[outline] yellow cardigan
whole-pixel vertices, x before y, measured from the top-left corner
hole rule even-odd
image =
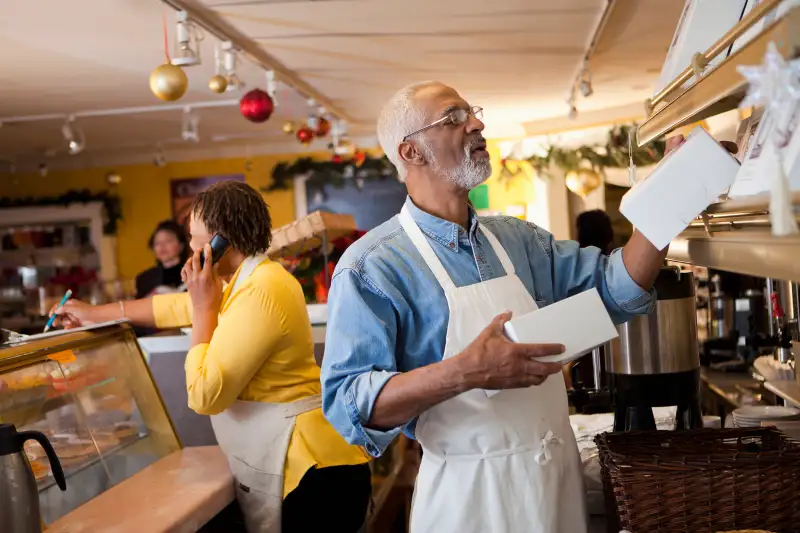
[[[209,344],[197,344],[187,354],[185,365],[189,407],[200,414],[213,415],[223,411],[237,400],[283,403],[291,402],[320,393],[320,371],[314,359],[312,333],[302,289],[296,279],[279,264],[267,259],[233,292],[233,288],[238,272],[224,290],[218,325]],[[362,464],[370,459],[361,448],[347,444],[324,417],[320,408],[298,416],[288,449],[284,470],[284,498],[297,487],[303,476],[310,468]],[[153,310],[157,327],[171,328],[191,325],[192,307],[188,292],[153,296]]]

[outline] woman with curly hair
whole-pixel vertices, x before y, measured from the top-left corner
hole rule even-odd
[[[326,529],[355,533],[363,526],[371,492],[371,479],[367,453],[345,442],[323,416],[320,406],[320,371],[314,360],[312,333],[302,290],[295,277],[265,255],[271,240],[271,217],[261,194],[242,182],[228,181],[216,184],[198,196],[192,205],[190,222],[192,255],[181,271],[189,293],[163,295],[95,307],[73,299],[57,311],[65,328],[123,318],[139,326],[174,327],[192,325],[191,345],[185,363],[189,407],[201,414],[210,415],[218,442],[228,458],[235,481],[236,493],[249,533],[306,532]],[[230,243],[215,265],[210,259],[201,264],[201,254],[211,259],[211,239],[218,234]]]

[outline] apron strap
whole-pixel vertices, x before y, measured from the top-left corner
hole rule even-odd
[[[456,289],[455,285],[450,277],[425,236],[407,209],[404,205],[398,218],[402,227],[423,258],[427,265],[446,292],[451,289]]]
[[[482,224],[478,226],[489,242],[505,271],[506,275],[510,276],[515,274],[515,268],[507,253],[494,234],[490,231]]]
[[[322,404],[321,395],[317,394],[312,396],[301,399],[290,403],[282,404],[283,410],[283,414],[285,418],[292,418],[304,413],[320,408]]]

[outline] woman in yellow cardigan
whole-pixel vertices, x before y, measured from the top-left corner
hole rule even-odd
[[[288,533],[327,530],[356,533],[363,525],[371,493],[368,457],[361,449],[347,444],[325,419],[320,408],[319,370],[314,360],[312,334],[302,289],[294,277],[265,255],[271,239],[271,219],[262,195],[242,182],[221,182],[197,196],[191,211],[191,246],[194,252],[181,273],[189,292],[96,306],[71,299],[58,313],[65,328],[123,318],[136,325],[166,328],[192,325],[191,348],[185,360],[186,380],[190,408],[201,414],[210,415],[218,442],[227,456],[236,482],[236,492],[249,533]],[[214,266],[208,261],[201,267],[200,254],[211,257],[210,241],[216,233],[228,239],[229,247]]]

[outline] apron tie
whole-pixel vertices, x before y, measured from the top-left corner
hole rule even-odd
[[[542,449],[536,454],[535,459],[540,465],[545,465],[553,458],[550,450],[550,444],[562,444],[563,440],[559,437],[555,437],[552,431],[550,429],[541,440]]]

